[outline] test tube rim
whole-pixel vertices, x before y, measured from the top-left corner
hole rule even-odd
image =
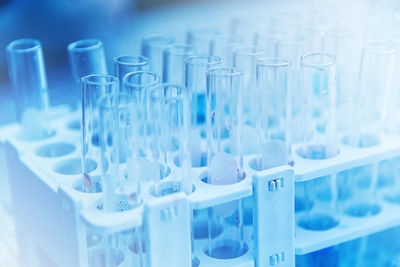
[[[260,48],[256,46],[250,45],[243,45],[235,47],[232,51],[234,55],[249,56],[261,56],[265,54],[266,54],[267,51],[264,49]],[[240,50],[244,50],[247,49],[253,49],[257,51],[255,52],[239,53]]]
[[[80,78],[82,79],[82,83],[84,83],[88,85],[114,85],[118,86],[119,82],[119,79],[116,77],[112,75],[106,74],[90,74]],[[93,78],[104,78],[108,80],[105,82],[99,82],[91,80],[89,80]]]
[[[387,54],[387,55],[396,53],[398,49],[395,45],[389,42],[383,41],[377,41],[373,40],[371,41],[367,41],[364,46],[363,50],[370,53],[377,54]],[[386,45],[384,46],[388,49],[385,50],[383,50],[373,49],[371,46],[373,45]]]
[[[23,39],[18,39],[13,41],[7,45],[7,51],[14,53],[23,53],[32,52],[40,49],[41,47],[41,43],[39,40],[31,38],[21,38]],[[24,44],[28,43],[27,42],[34,44],[34,45],[28,48],[16,48],[16,46]]]
[[[243,74],[243,70],[241,68],[235,67],[217,67],[215,68],[211,68],[207,70],[207,76],[211,76],[212,75],[218,77],[230,77],[239,76]],[[217,71],[230,71],[228,74],[228,72],[224,74],[217,73]]]
[[[161,83],[154,86],[150,89],[150,96],[152,100],[163,100],[166,102],[168,102],[176,100],[181,100],[185,99],[186,96],[188,96],[188,92],[187,87],[181,84],[175,83],[170,83],[166,82],[168,83]],[[163,97],[154,97],[153,93],[161,88],[165,88],[166,87],[174,87],[181,88],[181,94],[180,94],[176,96],[167,98]]]
[[[291,62],[290,60],[284,58],[276,57],[259,57],[256,62],[257,66],[266,67],[290,67],[292,63]],[[275,63],[272,62],[275,61]],[[269,62],[271,63],[268,63]]]
[[[193,55],[191,54],[195,53],[195,50],[193,46],[189,44],[177,43],[172,43],[174,44],[167,45],[165,48],[165,52],[168,54],[178,56]],[[185,48],[185,51],[189,51],[189,53],[185,52],[185,53],[174,52],[176,51],[172,50],[176,48]]]
[[[301,65],[304,67],[321,69],[319,68],[326,68],[332,66],[336,63],[336,57],[330,54],[322,52],[310,52],[312,53],[308,53],[301,56]],[[322,56],[329,59],[329,61],[325,63],[315,64],[317,63],[307,63],[305,60],[309,58],[315,56]]]
[[[73,42],[68,45],[68,51],[85,51],[94,49],[98,49],[102,47],[103,46],[103,42],[101,40],[93,38],[89,39],[84,39]],[[78,47],[83,44],[85,43],[91,43],[90,45],[83,47]]]
[[[145,44],[152,47],[164,47],[170,45],[174,43],[174,38],[171,37],[167,35],[159,34],[151,34],[153,35],[148,35],[143,37],[142,40],[142,44]],[[167,41],[165,44],[159,44],[151,43],[156,39],[168,40]]]
[[[221,58],[217,56],[209,54],[194,54],[196,55],[191,55],[185,58],[185,60],[186,64],[193,65],[209,66],[214,65],[221,63]],[[204,59],[206,58],[210,59],[210,58],[215,60],[211,62],[194,62],[195,59],[200,59],[200,58]]]
[[[133,71],[135,72],[130,72],[126,74],[123,78],[123,85],[129,87],[134,88],[153,87],[158,84],[159,84],[160,78],[159,74],[155,73],[157,72],[149,71]],[[128,77],[130,77],[134,75],[144,74],[144,73],[148,74],[154,77],[154,81],[146,84],[135,84],[128,81]]]
[[[143,66],[149,64],[150,61],[149,58],[145,57],[145,56],[129,54],[125,54],[121,55],[114,57],[113,62],[114,60],[114,63],[127,66]],[[126,58],[128,58],[127,57],[141,60],[143,61],[135,62],[128,62],[119,60],[123,57]]]

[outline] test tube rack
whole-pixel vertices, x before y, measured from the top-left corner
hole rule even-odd
[[[143,203],[140,207],[122,212],[108,213],[100,209],[102,198],[102,193],[84,193],[79,190],[81,185],[80,134],[77,114],[72,114],[64,107],[56,107],[49,110],[50,128],[56,129],[50,137],[36,141],[25,141],[20,139],[18,133],[22,130],[18,124],[12,124],[0,128],[0,140],[7,154],[9,181],[12,197],[12,206],[15,219],[21,266],[88,266],[88,255],[91,249],[88,245],[87,233],[110,234],[144,226],[146,248],[144,255],[147,266],[157,267],[166,265],[181,267],[191,266],[193,259],[202,266],[283,266],[294,266],[294,180],[293,171],[288,165],[263,171],[256,171],[246,167],[247,176],[239,183],[228,185],[211,185],[200,180],[206,168],[194,168],[194,192],[188,196],[181,192],[159,197],[152,197],[150,185],[144,193]],[[229,259],[218,259],[207,256],[204,250],[206,240],[195,240],[193,256],[191,250],[191,215],[193,210],[206,208],[244,198],[253,198],[253,226],[245,226],[244,233],[248,251],[240,257]],[[161,186],[175,183],[171,177],[167,177],[162,180]],[[133,266],[122,258],[115,266]],[[245,156],[246,166],[253,157]],[[93,162],[93,168],[95,173],[97,164]],[[121,253],[133,253],[127,249]]]

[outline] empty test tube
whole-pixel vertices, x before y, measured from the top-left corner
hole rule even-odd
[[[244,153],[249,154],[256,153],[257,148],[256,137],[256,132],[258,109],[258,94],[256,78],[256,62],[258,58],[266,55],[266,50],[252,46],[238,46],[233,51],[234,57],[233,66],[243,70],[243,83],[245,94],[242,95],[243,119],[243,143]]]
[[[288,164],[291,153],[290,119],[291,117],[291,96],[288,86],[288,82],[290,71],[290,63],[287,59],[273,58],[259,58],[257,61],[257,77],[258,99],[258,108],[259,106],[257,125],[257,142],[258,144],[257,159],[262,161],[257,164],[260,169],[265,169]]]
[[[151,138],[151,146],[153,159],[157,169],[161,169],[155,175],[155,195],[158,196],[182,191],[188,194],[192,193],[191,158],[189,143],[190,116],[189,107],[189,95],[187,89],[181,85],[167,84],[161,84],[151,89],[149,99],[149,113],[151,120],[152,137]],[[175,163],[179,168],[174,168],[172,175],[172,184],[166,188],[159,189],[159,180],[164,177],[163,170],[172,169]]]
[[[143,38],[141,44],[141,52],[143,56],[149,58],[150,62],[150,70],[155,72],[160,75],[161,79],[159,80],[163,80],[162,76],[163,72],[163,65],[164,49],[169,45],[174,44],[174,39],[168,36],[162,35],[151,35]]]
[[[133,96],[125,93],[118,93],[105,96],[99,100],[100,135],[99,135],[102,157],[102,169],[105,197],[105,202],[108,206],[108,210],[115,211],[121,211],[128,210],[140,204],[140,160],[141,154],[139,144],[141,140],[139,124],[137,123],[139,107],[136,104]]]
[[[148,58],[143,56],[127,55],[120,55],[122,56],[115,57],[114,60],[114,75],[119,78],[120,81],[122,81],[125,75],[131,72],[149,70],[149,60]],[[122,82],[120,83],[121,91],[123,91],[123,84]]]
[[[185,44],[173,44],[166,47],[164,51],[164,59],[163,64],[164,62],[163,71],[163,82],[173,83],[178,84],[185,84],[185,60],[187,57],[195,54],[195,50],[193,46]]]
[[[354,117],[355,121],[352,122],[353,127],[351,132],[349,133],[349,137],[344,139],[345,143],[351,146],[361,147],[375,145],[379,140],[380,136],[383,132],[383,124],[388,112],[388,102],[391,91],[391,85],[397,49],[392,44],[384,42],[373,42],[367,42],[364,47],[362,54],[359,76],[359,86],[355,98],[353,107]]]
[[[237,68],[214,68],[207,71],[207,115],[208,165],[207,181],[209,184],[220,185],[224,185],[236,183],[245,178],[243,171],[242,133],[242,96],[243,92],[242,81],[243,74],[241,70]],[[206,248],[206,254],[215,258],[234,258],[242,255],[248,250],[243,239],[243,198],[209,208],[208,217],[209,224],[208,239],[208,244]],[[222,235],[217,236],[213,235],[212,230],[216,221],[223,227]]]
[[[48,92],[45,68],[41,43],[37,40],[33,39],[21,39],[11,42],[7,47],[7,56],[10,79],[12,83],[16,108],[17,119],[22,127],[20,135],[21,139],[34,140],[42,139],[50,136],[51,134],[46,117],[46,110],[48,107]]]
[[[154,167],[152,162],[150,144],[150,139],[152,136],[153,132],[148,110],[149,93],[152,88],[160,83],[159,76],[157,73],[150,71],[139,71],[126,74],[123,80],[124,87],[123,91],[132,96],[134,103],[137,107],[137,111],[135,119],[135,122],[138,133],[137,137],[140,154],[140,163],[141,167],[140,170],[141,180],[148,181],[154,179]]]
[[[301,57],[301,74],[302,86],[304,95],[302,111],[304,136],[303,142],[300,151],[297,151],[300,156],[310,159],[324,159],[332,157],[338,154],[338,147],[336,129],[336,65],[335,57],[324,53],[310,53]]]
[[[77,89],[82,77],[92,74],[107,74],[107,70],[104,51],[103,44],[100,40],[94,39],[84,39],[72,43],[68,45],[68,53],[70,65],[73,77],[77,85]],[[78,100],[81,96],[82,92],[78,91],[77,96]]]
[[[210,54],[210,49],[211,41],[212,41],[214,37],[218,36],[220,33],[218,29],[214,28],[194,28],[196,29],[191,29],[187,31],[186,38],[186,43],[193,46],[195,49],[197,53],[206,54]]]
[[[206,100],[207,86],[206,73],[208,69],[220,66],[221,59],[216,56],[201,54],[203,55],[194,55],[186,58],[186,86],[188,90],[189,97],[191,98],[191,131],[190,138],[191,156],[193,167],[201,167],[206,165],[206,151],[205,140],[203,140],[206,136]]]
[[[101,97],[118,92],[119,88],[118,78],[109,75],[99,74],[92,74],[94,75],[89,75],[82,78],[82,168],[83,172],[82,185],[82,190],[85,192],[100,192],[102,189],[102,182],[101,175],[98,171],[98,168],[92,173],[93,169],[92,166],[94,160],[98,166],[100,166],[101,162],[100,145],[99,133],[100,129],[99,120],[99,104],[98,102]]]
[[[241,45],[242,45],[242,39],[236,36],[222,35],[216,35],[211,41],[210,54],[220,57],[222,66],[227,67],[232,67],[233,65],[233,49]]]

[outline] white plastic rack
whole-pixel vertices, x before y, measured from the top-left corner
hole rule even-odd
[[[144,260],[148,266],[156,267],[165,265],[183,267],[199,265],[204,266],[294,266],[294,179],[292,168],[285,166],[259,172],[246,167],[247,177],[234,185],[213,185],[204,183],[201,179],[204,174],[205,168],[194,168],[194,192],[190,195],[176,193],[158,197],[152,196],[149,185],[143,194],[143,204],[136,208],[121,212],[108,213],[101,210],[102,193],[85,193],[80,191],[81,166],[80,155],[80,134],[77,114],[66,115],[69,111],[64,107],[50,109],[51,127],[55,133],[46,139],[35,141],[23,141],[19,137],[20,126],[15,124],[6,126],[0,129],[0,139],[7,153],[13,209],[16,220],[21,266],[89,266],[89,256],[100,246],[92,237],[92,233],[105,236],[142,227],[144,232],[145,247]],[[193,210],[206,208],[236,200],[251,197],[253,202],[253,225],[245,226],[244,235],[247,251],[244,255],[231,259],[217,259],[205,254],[206,240],[194,240],[193,256],[191,250],[191,215]],[[135,266],[135,255],[128,255],[133,251],[128,248],[118,252],[116,266]],[[162,180],[162,184],[174,183],[173,177],[167,177]],[[97,172],[97,163],[93,162],[93,171]],[[245,159],[246,166],[252,156]]]

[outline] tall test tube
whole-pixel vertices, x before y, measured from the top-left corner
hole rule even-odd
[[[164,49],[169,45],[174,44],[174,39],[168,36],[162,35],[151,35],[143,38],[141,44],[141,52],[143,56],[149,58],[150,62],[150,67],[149,65],[150,70],[155,72],[160,75],[161,82],[163,79],[162,74],[163,76],[163,67],[164,63],[163,61],[164,53]]]
[[[161,84],[151,89],[149,99],[149,113],[152,123],[151,129],[152,129],[151,147],[154,162],[160,170],[156,175],[155,189],[154,192],[156,196],[182,191],[189,195],[192,191],[191,163],[189,141],[190,118],[188,93],[186,88],[180,85],[168,84]],[[168,184],[165,188],[159,188],[159,180],[163,177],[163,170],[173,169],[172,174],[172,184]],[[174,168],[174,161],[178,168]]]
[[[259,151],[256,159],[261,161],[257,163],[259,169],[266,169],[288,164],[291,153],[291,138],[290,133],[291,119],[291,96],[288,86],[288,82],[290,70],[290,63],[287,59],[273,58],[259,58],[257,61],[257,81],[259,108],[257,126],[257,140]]]
[[[206,137],[206,98],[207,88],[206,73],[208,69],[220,66],[221,59],[217,56],[205,55],[194,55],[186,58],[186,86],[188,90],[189,97],[191,100],[191,131],[190,138],[191,156],[193,167],[202,167],[206,165],[206,149],[205,142],[202,142],[202,137]]]
[[[194,55],[195,51],[194,47],[190,45],[182,44],[172,44],[165,48],[164,53],[163,79],[163,82],[178,84],[185,84],[185,59],[189,56]]]
[[[300,151],[297,151],[302,157],[310,159],[324,159],[332,157],[338,154],[338,146],[336,132],[336,68],[335,57],[324,53],[310,53],[301,57],[301,76],[303,91],[305,95],[302,113],[304,131],[305,135],[303,141]]]
[[[266,55],[266,50],[252,46],[238,46],[233,51],[234,57],[233,66],[243,70],[243,83],[245,94],[242,95],[243,99],[242,101],[243,109],[243,120],[244,124],[243,129],[243,141],[245,142],[243,145],[244,153],[249,154],[256,153],[257,148],[256,137],[256,131],[258,112],[258,98],[259,100],[256,78],[256,62],[258,58]]]
[[[70,65],[73,77],[77,85],[78,89],[80,84],[82,77],[92,74],[107,74],[107,69],[104,50],[103,44],[100,40],[94,39],[84,39],[72,43],[68,45],[68,53]],[[79,90],[76,97],[78,101],[81,97],[81,93]]]
[[[232,184],[244,179],[245,175],[243,172],[242,129],[242,80],[243,74],[241,70],[237,68],[214,68],[207,71],[207,112],[208,168],[207,183],[215,185],[221,185]],[[208,232],[208,245],[206,249],[206,254],[215,258],[233,258],[243,255],[246,251],[246,246],[243,239],[243,199],[241,199],[209,208],[209,225],[208,229],[212,229],[216,221],[223,227],[222,235],[214,236],[210,230]]]
[[[143,56],[127,55],[120,55],[122,56],[115,57],[114,60],[114,75],[119,78],[120,83],[121,91],[123,91],[123,85],[122,81],[125,75],[131,72],[149,70],[149,62],[150,62],[148,58]]]
[[[140,176],[143,181],[151,181],[154,177],[155,170],[152,158],[150,144],[151,139],[154,134],[152,127],[152,124],[149,113],[149,91],[160,83],[160,78],[157,73],[150,71],[139,71],[126,74],[123,80],[124,87],[123,91],[132,96],[135,106],[136,104],[137,112],[135,115],[135,120],[137,135],[137,139],[141,141],[138,143],[140,167]],[[168,173],[166,169],[164,173]],[[158,169],[161,169],[157,166]]]
[[[7,56],[9,72],[9,76],[12,83],[16,108],[17,119],[22,126],[20,137],[27,140],[36,140],[48,137],[52,134],[47,124],[46,114],[46,110],[49,104],[47,83],[42,48],[41,44],[38,40],[32,39],[20,39],[12,42],[7,46]]]
[[[118,78],[109,75],[99,74],[92,74],[94,75],[89,75],[82,78],[82,160],[82,168],[83,172],[82,189],[85,192],[98,192],[102,191],[102,183],[101,175],[96,170],[93,174],[93,162],[99,166],[101,162],[100,144],[99,133],[100,129],[99,122],[99,104],[98,102],[101,97],[118,92],[119,88]]]

